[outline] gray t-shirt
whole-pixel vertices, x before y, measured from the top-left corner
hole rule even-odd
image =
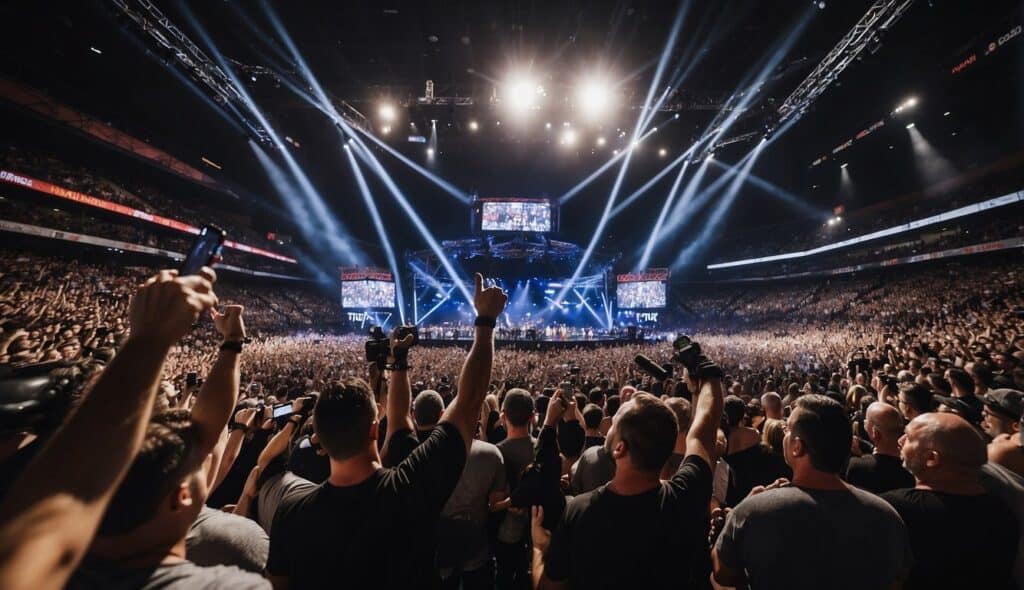
[[[528,465],[533,462],[534,454],[535,439],[531,437],[524,437],[513,439],[506,439],[496,444],[502,455],[506,469],[509,491],[514,491],[518,485],[522,474]],[[524,540],[529,528],[529,515],[519,515],[507,512],[499,527],[497,537],[499,541],[506,543],[514,543]]]
[[[487,523],[489,512],[488,500],[491,493],[506,489],[506,472],[502,454],[495,445],[479,440],[473,440],[465,466],[459,480],[441,512],[437,549],[439,563],[441,567],[461,566],[462,571],[473,571],[485,563],[490,555],[487,537]]]
[[[260,574],[264,571],[269,549],[269,536],[256,522],[247,518],[204,506],[186,535],[186,556],[192,562],[200,566],[229,565],[236,566],[244,570]]]
[[[999,464],[987,463],[981,467],[980,482],[988,493],[1003,500],[1017,519],[1019,530],[1018,548],[1013,570],[1016,583],[1019,588],[1024,588],[1024,478]]]
[[[570,482],[570,490],[573,495],[579,495],[594,490],[610,481],[615,475],[615,463],[608,455],[602,446],[594,446],[586,449],[574,466]]]
[[[861,590],[865,588],[887,588],[907,573],[912,562],[908,533],[901,518],[887,502],[868,492],[851,487],[847,490],[832,491],[814,490],[791,486],[763,492],[745,499],[733,509],[716,544],[719,559],[724,567],[737,572],[745,572],[750,588],[818,589],[823,588]]]
[[[294,492],[300,492],[317,487],[314,483],[289,471],[285,471],[270,478],[261,485],[257,496],[256,511],[257,521],[269,536],[276,512],[284,497]]]
[[[106,590],[211,590],[219,589],[240,590],[271,590],[271,583],[262,576],[243,571],[233,566],[202,567],[187,561],[171,564],[158,565],[154,568],[126,569],[115,563],[86,560],[79,566],[66,587],[69,590],[101,589]]]

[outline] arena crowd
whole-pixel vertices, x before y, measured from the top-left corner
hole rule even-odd
[[[5,250],[0,291],[4,401],[35,384],[42,402],[4,406],[0,534],[0,588],[133,588],[382,586],[407,588],[840,587],[1021,587],[1024,577],[1020,530],[1024,499],[1024,451],[1020,438],[1024,382],[1024,316],[1019,264],[1005,259],[904,272],[900,278],[867,276],[815,285],[724,286],[687,299],[684,317],[706,356],[686,367],[671,340],[545,351],[494,347],[492,330],[506,303],[506,294],[477,278],[472,348],[416,345],[412,336],[393,333],[369,361],[366,337],[336,335],[317,329],[338,309],[325,298],[299,288],[218,280],[210,269],[193,276]],[[668,376],[649,374],[633,362],[638,353],[675,368]]]

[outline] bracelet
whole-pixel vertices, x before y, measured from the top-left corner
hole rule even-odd
[[[385,369],[391,371],[407,371],[410,367],[406,359],[402,359],[395,362],[385,365]]]
[[[485,316],[477,316],[474,322],[474,326],[479,327],[484,327],[495,328],[496,324],[496,318],[493,318]]]
[[[229,431],[240,430],[246,433],[250,432],[249,431],[249,427],[232,419],[228,426]]]
[[[230,350],[236,353],[242,353],[242,341],[224,341],[219,348],[220,351]]]

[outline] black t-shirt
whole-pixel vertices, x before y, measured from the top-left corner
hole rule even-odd
[[[288,469],[299,476],[317,484],[324,482],[330,474],[330,463],[329,458],[318,454],[309,441],[309,437],[303,437],[293,448],[288,463]]]
[[[888,455],[871,454],[853,458],[849,462],[844,479],[852,485],[873,493],[878,494],[902,488],[912,488],[915,484],[915,480],[912,474],[904,468],[900,458]]]
[[[595,446],[604,446],[605,437],[601,436],[587,436],[585,439],[584,449],[589,448]]]
[[[1012,571],[1018,545],[1018,524],[1013,514],[1003,501],[989,494],[971,495],[957,495],[917,489],[901,489],[884,493],[881,497],[893,506],[905,522],[909,535],[914,563],[904,589],[965,588],[1008,589],[1014,587]]]
[[[792,470],[786,463],[784,458],[778,455],[761,443],[744,450],[723,456],[723,460],[730,466],[730,479],[727,495],[727,503],[731,506],[735,506],[747,496],[753,487],[760,485],[767,485],[779,478],[792,479]]]
[[[417,447],[407,459],[394,468],[378,470],[363,483],[339,488],[327,482],[315,488],[300,490],[282,499],[273,523],[267,570],[272,575],[289,577],[291,588],[358,587],[411,588],[421,586],[424,563],[429,564],[433,556],[424,554],[422,539],[432,537],[441,510],[458,481],[466,461],[465,443],[454,425],[442,422],[427,441]]]
[[[570,588],[651,588],[690,587],[702,569],[699,555],[707,551],[708,508],[712,492],[712,470],[702,458],[691,455],[686,458],[675,476],[647,492],[632,496],[620,496],[604,486],[571,499],[553,536],[545,559],[545,575],[555,581],[568,580]],[[620,539],[612,555],[607,554],[609,539]]]
[[[421,436],[424,432],[428,435],[433,431],[424,431],[417,434],[406,428],[403,428],[393,433],[391,440],[387,447],[387,453],[382,457],[383,467],[392,467],[398,465],[408,457],[416,447],[427,440],[428,436]]]

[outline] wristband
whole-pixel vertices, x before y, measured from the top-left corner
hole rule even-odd
[[[229,431],[241,430],[247,434],[250,428],[232,419],[228,426]]]
[[[220,346],[219,350],[222,351],[229,350],[238,353],[242,352],[242,341],[224,341]]]
[[[484,316],[477,316],[474,322],[474,326],[480,327],[484,327],[495,328],[496,324],[496,318],[492,318]]]
[[[407,371],[410,367],[408,364],[407,359],[396,359],[396,361],[385,366],[385,369],[392,371]]]

